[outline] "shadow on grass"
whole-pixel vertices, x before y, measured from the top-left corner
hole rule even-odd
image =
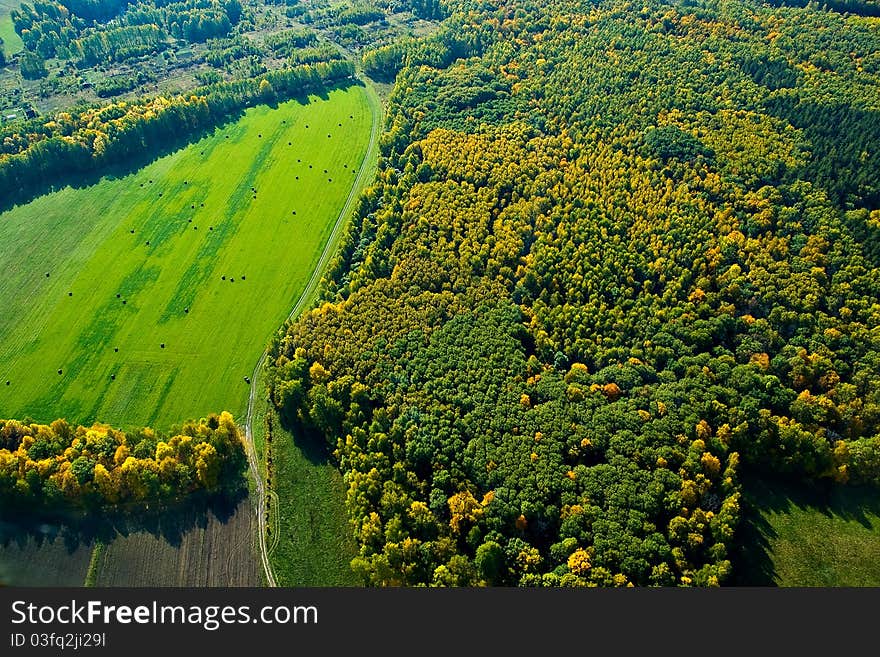
[[[774,565],[771,542],[779,536],[764,514],[768,513],[787,514],[796,509],[817,512],[827,517],[856,522],[866,529],[876,529],[868,514],[880,517],[880,490],[871,487],[841,486],[827,480],[816,482],[804,482],[749,474],[743,476],[743,494],[742,519],[733,553],[734,577],[732,584],[743,586],[778,586],[777,575]]]
[[[299,449],[311,465],[324,465],[331,462],[331,451],[323,435],[314,429],[307,427],[301,422],[291,417],[285,412],[280,412],[279,417],[281,427],[292,436],[295,447]]]
[[[60,539],[69,555],[84,546],[88,547],[99,541],[108,544],[118,537],[140,532],[146,532],[163,539],[175,547],[179,547],[185,534],[195,528],[206,528],[211,514],[222,524],[227,524],[247,497],[247,490],[242,488],[230,495],[194,495],[181,502],[171,505],[144,505],[125,510],[116,510],[107,512],[69,513],[34,512],[25,510],[11,511],[5,509],[0,512],[0,548],[16,544],[23,549],[38,549],[43,545]]]
[[[229,112],[211,124],[201,126],[190,132],[179,134],[172,134],[166,139],[140,151],[126,155],[125,160],[105,163],[95,168],[63,172],[55,176],[50,180],[42,180],[31,185],[13,190],[4,190],[4,194],[0,197],[0,213],[28,203],[42,196],[68,187],[79,189],[90,187],[105,178],[112,180],[126,177],[161,158],[180,150],[208,136],[221,131],[242,118],[249,106]],[[342,90],[355,86],[364,86],[360,80],[343,80],[332,84],[328,84],[296,94],[288,98],[274,100],[267,105],[276,110],[282,102],[295,101],[302,105],[306,105],[314,99],[328,100],[331,91]]]

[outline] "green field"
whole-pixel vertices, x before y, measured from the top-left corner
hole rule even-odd
[[[272,419],[273,431],[272,451],[274,476],[271,483],[280,503],[273,505],[268,541],[271,549],[270,560],[279,586],[354,586],[360,584],[350,567],[351,559],[357,555],[357,546],[347,519],[345,504],[345,484],[341,474],[328,460],[325,451],[310,440],[304,440],[283,429],[273,411],[267,411]],[[265,433],[265,425],[261,417],[261,432]]]
[[[0,38],[4,42],[3,47],[7,55],[11,55],[23,50],[24,45],[20,37],[14,30],[12,21],[9,12],[21,4],[16,0],[0,0]]]
[[[66,188],[0,214],[0,398],[0,417],[31,417],[44,423],[60,416],[79,423],[106,422],[126,428],[147,424],[162,429],[176,422],[226,409],[243,420],[249,389],[243,378],[250,375],[269,337],[284,321],[309,279],[354,182],[370,140],[371,112],[365,89],[353,87],[303,105],[297,102],[252,109],[240,120],[129,175],[80,189]]]
[[[839,486],[828,489],[786,485],[775,482],[749,481],[746,486],[747,513],[742,528],[739,583],[749,585],[805,586],[880,586],[880,493],[877,489]]]

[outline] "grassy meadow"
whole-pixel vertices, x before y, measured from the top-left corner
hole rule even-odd
[[[739,584],[799,587],[841,587],[880,586],[880,493],[877,489],[846,486],[808,486],[764,481],[748,480],[745,487],[746,513],[742,527],[740,563],[736,565],[739,572]]]
[[[18,34],[14,31],[13,24],[10,15],[10,11],[19,6],[18,0],[0,0],[0,37],[3,41],[3,48],[8,56],[19,52],[24,49],[23,43]]]
[[[242,119],[133,173],[77,189],[67,187],[0,214],[0,382],[0,416],[50,421],[59,416],[78,423],[105,422],[125,428],[143,425],[164,429],[177,422],[226,409],[242,420],[246,408],[249,376],[269,337],[281,325],[306,284],[352,186],[369,142],[371,115],[365,89],[353,87],[304,104],[292,100],[275,108],[263,106],[248,110]]]

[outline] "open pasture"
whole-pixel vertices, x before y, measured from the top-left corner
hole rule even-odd
[[[105,422],[124,428],[147,425],[163,430],[180,421],[227,409],[242,421],[248,397],[247,380],[269,337],[281,325],[309,279],[355,180],[370,138],[371,113],[363,87],[331,91],[326,98],[250,109],[240,120],[217,129],[212,134],[133,173],[77,189],[67,187],[0,214],[0,416],[50,421],[60,416],[77,423]]]

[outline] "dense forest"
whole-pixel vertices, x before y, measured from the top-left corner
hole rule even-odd
[[[364,53],[366,71],[394,82],[376,182],[363,195],[339,255],[323,281],[323,302],[279,333],[272,349],[269,395],[288,425],[328,446],[348,485],[347,506],[361,552],[352,564],[367,584],[594,586],[723,584],[731,579],[731,550],[740,521],[742,471],[816,481],[880,485],[880,58],[880,22],[857,13],[720,0],[624,2],[447,0],[441,31]]]
[[[71,427],[65,420],[56,420],[49,425],[27,424],[12,420],[0,420],[0,497],[4,509],[105,509],[135,504],[173,502],[197,491],[212,493],[235,493],[243,486],[246,461],[241,435],[231,415],[224,412],[196,422],[187,422],[166,436],[145,428],[127,434],[105,425]]]

